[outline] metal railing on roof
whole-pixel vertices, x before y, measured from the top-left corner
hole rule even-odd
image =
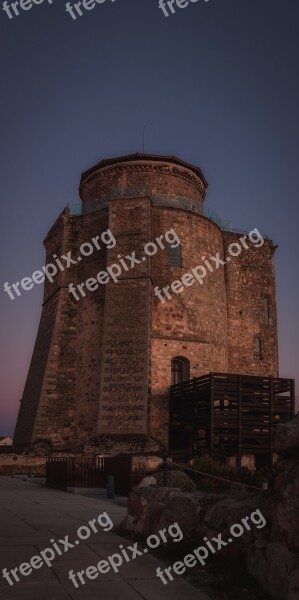
[[[69,214],[71,216],[82,216],[80,215],[91,213],[104,208],[108,206],[109,200],[108,198],[96,198],[91,201],[83,203],[73,204],[68,204]],[[217,224],[222,230],[229,231],[233,231],[231,222],[220,218],[215,211],[208,207],[192,202],[192,206],[193,212],[200,214]]]

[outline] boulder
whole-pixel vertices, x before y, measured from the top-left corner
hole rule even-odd
[[[294,570],[290,576],[287,595],[286,600],[298,600],[299,596],[299,567]]]
[[[224,541],[231,537],[230,530],[234,524],[242,524],[243,517],[250,517],[250,531],[244,525],[244,533],[238,537],[234,537],[233,542],[221,549],[221,554],[232,561],[243,555],[249,572],[260,584],[261,588],[275,600],[299,600],[299,415],[293,421],[279,426],[276,438],[276,450],[280,457],[275,467],[275,475],[273,489],[255,494],[235,498],[203,493],[184,493],[178,489],[144,485],[136,489],[130,494],[128,504],[128,514],[122,525],[124,529],[137,533],[150,534],[155,533],[177,521],[186,539],[195,539],[202,542],[205,536],[210,539],[221,534]],[[251,518],[255,512],[257,517]],[[258,522],[259,515],[263,518]]]
[[[261,521],[261,525],[266,524],[268,511],[265,502],[261,502],[261,494],[256,495],[252,495],[240,498],[227,498],[219,501],[206,512],[203,523],[203,533],[209,540],[221,532],[223,540],[233,539],[233,542],[220,550],[227,559],[234,560],[242,556],[246,557],[249,551],[250,544],[252,544],[254,540],[256,526],[251,520],[247,521],[249,529],[249,531],[242,522],[242,518],[249,517],[253,512],[257,522]],[[233,525],[240,525],[244,531],[240,537],[231,536],[230,529]],[[259,508],[263,503],[263,511]]]
[[[129,532],[146,535],[157,533],[162,529],[178,521],[178,523],[184,535],[184,539],[194,539],[202,538],[203,524],[203,520],[207,509],[215,503],[219,496],[212,494],[199,494],[183,493],[179,489],[171,487],[137,486],[129,495],[127,507],[127,515],[121,524],[121,529]]]
[[[274,598],[281,600],[299,600],[299,415],[293,421],[279,425],[276,436],[275,446],[280,458],[275,466],[276,471],[273,491],[269,495],[269,502],[268,513],[270,526],[269,531],[264,532],[265,536],[262,545],[258,546],[257,539],[251,547],[247,562],[248,570],[260,583],[264,590]]]
[[[284,424],[279,424],[277,430],[275,438],[275,449],[277,453],[282,456],[299,456],[299,412],[296,417],[291,421]]]
[[[179,525],[183,533],[185,538],[193,538],[197,527],[197,514],[198,500],[191,494],[174,491],[171,495],[168,496],[168,501],[164,508],[157,526],[157,531],[168,527],[172,524],[177,522]]]
[[[290,583],[289,579],[294,565],[295,559],[294,555],[282,544],[275,542],[270,542],[262,549],[254,547],[252,548],[247,561],[247,566],[249,570],[262,585],[263,589],[273,598],[280,600],[286,600]]]
[[[280,479],[279,484],[276,482],[275,493],[271,507],[272,538],[286,545],[292,551],[299,553],[299,460],[292,459],[287,464],[283,463],[283,475]]]
[[[127,515],[120,526],[122,530],[138,534],[147,535],[154,533],[158,530],[157,526],[167,501],[168,496],[175,491],[170,488],[156,488],[152,486],[143,486],[141,487],[136,487],[130,494],[128,498],[127,509]]]
[[[148,486],[156,486],[157,483],[155,477],[151,476],[147,476],[142,479],[138,485],[138,488],[140,488]]]

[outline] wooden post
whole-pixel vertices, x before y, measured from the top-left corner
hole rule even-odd
[[[238,444],[237,455],[237,465],[239,469],[241,467],[242,449],[242,376],[238,374],[238,439],[237,446]]]
[[[295,415],[295,381],[296,380],[292,379],[290,381],[290,394],[291,410],[291,414],[290,418],[293,419]]]
[[[172,436],[173,424],[173,403],[172,390],[172,386],[170,387],[169,406],[169,413],[168,432],[168,451],[173,450]]]
[[[196,392],[197,387],[196,384],[196,378],[193,378],[193,404],[192,408],[193,412],[193,456],[196,456],[198,453],[198,426],[199,428],[198,419],[198,400]]]
[[[168,467],[167,460],[167,456],[165,453],[163,456],[163,486],[166,487],[167,487],[167,465]]]
[[[272,469],[273,465],[273,460],[274,438],[274,382],[273,377],[270,377],[269,380],[269,433],[270,441],[269,439],[270,444],[269,461],[269,469]]]
[[[114,491],[114,476],[112,475],[107,475],[107,499],[114,499],[115,496]]]
[[[214,400],[215,392],[214,388],[215,386],[214,373],[210,373],[210,457],[213,458],[214,454]]]

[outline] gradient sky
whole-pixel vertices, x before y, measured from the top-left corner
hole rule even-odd
[[[276,261],[281,376],[299,378],[298,357],[298,291],[299,228],[298,187],[299,105],[298,34],[299,4],[296,0],[201,0],[165,19],[156,0],[109,0],[74,21],[65,13],[65,0],[55,0],[52,7],[46,1],[10,21],[0,9],[1,86],[0,113],[1,173],[0,184],[1,211],[0,344],[0,434],[12,434],[36,335],[41,310],[42,286],[37,286],[12,302],[3,291],[4,281],[14,282],[40,268],[45,260],[42,241],[50,227],[66,204],[79,202],[78,187],[81,172],[103,158],[142,150],[142,126],[146,122],[146,152],[176,155],[201,167],[209,183],[206,204],[224,218],[229,218],[235,228],[245,230],[256,227],[279,244]]]

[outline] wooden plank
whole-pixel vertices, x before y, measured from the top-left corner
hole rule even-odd
[[[212,459],[214,455],[214,374],[211,373],[210,376],[210,455]]]

